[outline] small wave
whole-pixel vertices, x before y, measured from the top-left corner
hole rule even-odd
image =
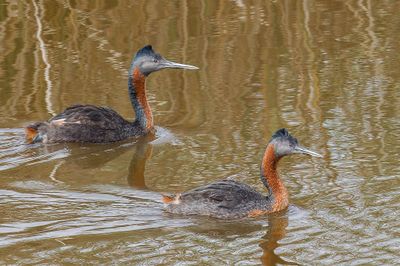
[[[173,134],[170,130],[160,127],[156,126],[156,139],[151,142],[151,144],[156,145],[167,144],[178,145],[182,145],[182,142],[176,137],[174,133]]]

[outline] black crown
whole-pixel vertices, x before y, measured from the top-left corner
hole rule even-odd
[[[146,45],[137,52],[136,57],[146,55],[153,55],[155,54],[153,50],[151,45]]]
[[[298,143],[297,139],[290,135],[287,129],[283,128],[278,130],[272,135],[271,141],[278,138],[285,139],[289,141],[294,144],[296,144]]]

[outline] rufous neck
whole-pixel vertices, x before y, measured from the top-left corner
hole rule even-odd
[[[145,84],[146,76],[140,72],[138,67],[133,66],[133,68],[130,72],[128,83],[129,93],[130,97],[136,116],[136,121],[143,129],[147,130],[151,130],[153,127],[153,118],[151,109],[149,104],[147,100]]]
[[[270,195],[272,198],[272,211],[278,211],[284,209],[288,206],[288,193],[286,188],[280,178],[277,170],[277,166],[280,159],[275,156],[274,148],[274,144],[270,143],[267,147],[262,160],[261,169],[261,180],[266,187],[269,191]]]

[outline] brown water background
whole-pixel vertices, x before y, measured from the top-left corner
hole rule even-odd
[[[335,1],[221,1],[209,0],[187,1],[0,1],[0,264],[22,265],[84,264],[199,265],[269,265],[290,263],[304,265],[394,265],[400,261],[400,162],[400,1],[383,0]],[[158,130],[158,139],[152,143],[126,141],[121,143],[97,145],[62,144],[58,145],[25,145],[23,126],[35,121],[46,120],[70,105],[80,103],[110,106],[127,118],[135,119],[127,92],[127,70],[134,53],[145,44],[152,44],[155,50],[171,60],[198,66],[198,71],[167,70],[151,75],[146,85]],[[285,126],[303,145],[323,154],[323,159],[295,156],[285,158],[281,163],[281,174],[290,194],[291,205],[287,211],[267,217],[230,221],[169,215],[163,212],[159,192],[179,192],[229,176],[263,190],[258,177],[261,157],[272,132]]]

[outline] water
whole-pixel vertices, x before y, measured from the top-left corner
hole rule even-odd
[[[311,265],[394,265],[400,260],[399,214],[400,76],[398,70],[400,39],[398,32],[400,3],[393,1],[203,1],[95,1],[4,1],[0,5],[0,264],[40,264],[225,265],[286,264]],[[73,103],[87,103],[112,107],[126,118],[133,119],[134,115],[127,94],[127,70],[135,50],[149,43],[168,59],[201,67],[199,71],[170,70],[152,74],[146,83],[159,137],[152,143],[131,140],[112,144],[86,144],[26,145],[22,127],[34,121],[46,120]],[[298,156],[286,157],[280,164],[281,174],[290,194],[291,205],[287,211],[265,217],[232,221],[223,221],[201,217],[174,216],[163,212],[160,193],[179,192],[229,176],[263,190],[258,178],[261,157],[271,134],[280,127],[286,127],[303,145],[323,154],[323,159]]]

